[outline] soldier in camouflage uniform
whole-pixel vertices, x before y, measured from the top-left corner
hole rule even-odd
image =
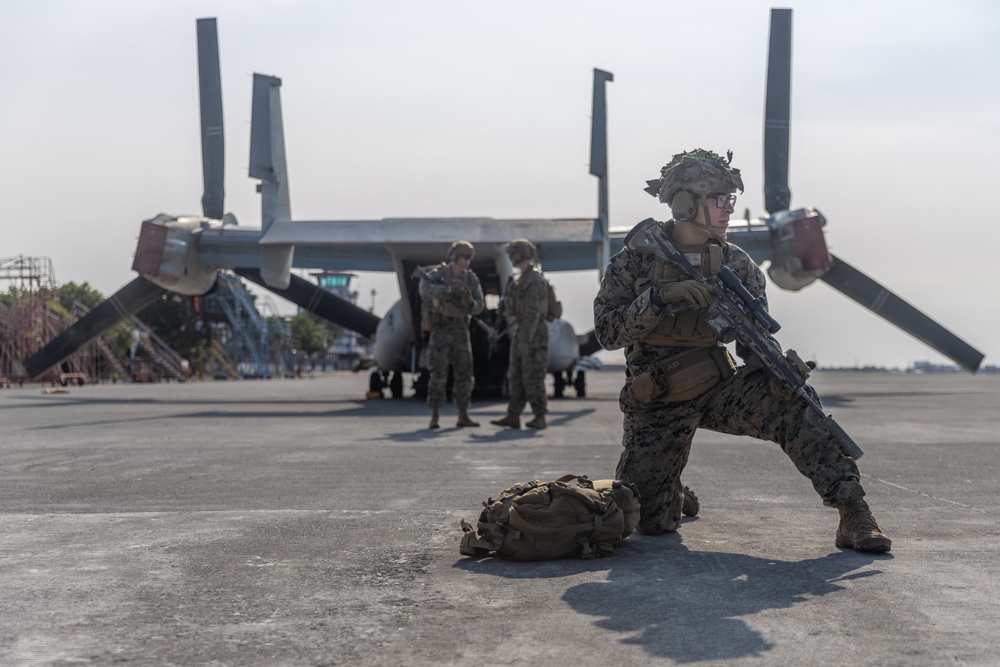
[[[675,155],[645,190],[671,207],[672,221],[643,220],[627,237],[624,249],[609,261],[595,304],[596,337],[605,349],[625,348],[627,372],[619,403],[624,414],[623,450],[617,469],[618,478],[635,483],[641,495],[640,532],[653,535],[676,530],[682,515],[695,516],[699,509],[698,499],[680,482],[695,431],[700,427],[736,435],[746,435],[778,443],[800,472],[808,478],[826,505],[838,508],[841,518],[835,537],[835,546],[875,552],[890,551],[891,540],[880,530],[865,500],[856,462],[845,454],[804,400],[788,392],[755,355],[737,343],[736,352],[746,363],[738,368],[725,347],[731,338],[720,339],[703,320],[715,295],[676,266],[628,244],[643,225],[659,224],[704,276],[715,276],[723,265],[731,268],[750,292],[766,306],[765,281],[762,271],[742,249],[726,241],[726,230],[742,181],[738,170],[730,166],[731,153],[728,158],[700,149]],[[667,303],[686,303],[690,309],[673,316],[662,310]],[[819,401],[814,389],[807,385],[807,391]]]
[[[509,401],[507,415],[503,418],[491,421],[493,425],[520,428],[520,415],[526,404],[530,404],[535,417],[524,425],[529,428],[544,429],[547,425],[546,420],[547,400],[545,381],[549,358],[548,349],[548,329],[545,314],[547,309],[548,289],[544,278],[535,268],[532,261],[538,256],[534,245],[526,239],[516,239],[507,244],[506,250],[513,266],[520,271],[519,277],[508,285],[503,304],[503,314],[513,322],[508,372]]]
[[[468,411],[474,380],[472,351],[469,328],[471,316],[478,315],[484,308],[485,303],[482,288],[477,276],[469,269],[476,250],[469,241],[457,241],[450,246],[445,263],[421,271],[419,293],[422,300],[422,315],[425,330],[430,331],[426,352],[426,361],[430,374],[428,390],[428,404],[432,412],[430,428],[439,428],[440,407],[446,402],[446,388],[450,364],[454,379],[452,394],[458,412],[457,427],[476,427],[480,425],[469,417]]]

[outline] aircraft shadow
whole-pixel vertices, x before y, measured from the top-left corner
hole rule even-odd
[[[818,558],[795,561],[784,561],[734,553],[693,551],[684,546],[678,533],[654,537],[633,535],[610,557],[587,561],[571,559],[533,563],[520,563],[491,558],[459,560],[455,566],[465,570],[507,578],[551,578],[571,576],[581,572],[607,570],[607,580],[571,586],[561,598],[577,612],[594,617],[594,623],[604,630],[620,633],[622,643],[641,647],[650,655],[683,663],[762,657],[776,646],[741,618],[771,610],[788,608],[844,589],[839,582],[880,575],[882,570],[861,570],[876,561],[893,559],[891,554],[870,554],[844,550]]]
[[[188,405],[201,408],[190,412],[137,417],[115,416],[115,411],[106,412],[103,419],[68,424],[64,423],[38,426],[30,430],[42,430],[126,423],[138,423],[165,419],[190,420],[263,418],[276,419],[319,418],[362,418],[369,419],[407,417],[429,418],[429,412],[425,402],[413,400],[325,399],[284,401],[279,397],[270,398],[266,401],[243,401],[236,399],[201,400],[100,398],[79,397],[17,406],[0,406],[12,409],[55,409],[71,405],[134,406],[139,404]],[[503,416],[503,410],[489,411],[487,405],[472,404],[472,416],[483,424],[479,429],[464,429],[477,439],[494,441],[537,436],[538,432],[531,429],[500,429],[487,423],[491,419]],[[412,432],[380,434],[376,439],[417,440],[456,430],[453,424],[455,418],[453,406],[449,404],[442,415],[442,429],[432,430],[425,427]],[[593,412],[593,407],[582,410],[550,414],[549,423],[554,426],[571,422]],[[304,407],[317,406],[331,406],[335,409],[319,411],[282,408],[288,406]],[[234,405],[246,408],[238,410],[222,409]],[[210,409],[214,405],[220,406],[218,410]]]

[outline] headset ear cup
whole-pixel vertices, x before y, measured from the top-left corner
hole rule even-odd
[[[680,220],[688,220],[693,219],[696,215],[696,200],[691,192],[684,190],[679,190],[673,197],[670,203],[671,212],[674,218]]]

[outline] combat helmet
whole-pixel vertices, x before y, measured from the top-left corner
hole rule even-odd
[[[513,265],[517,265],[525,260],[534,260],[537,256],[537,252],[535,246],[530,240],[519,238],[511,241],[507,244],[505,249]]]
[[[466,240],[462,240],[452,243],[447,252],[446,259],[449,262],[454,262],[459,256],[473,258],[475,255],[475,249],[472,243]]]
[[[673,217],[677,220],[692,220],[697,213],[698,202],[706,199],[708,195],[716,193],[730,193],[738,189],[742,193],[744,188],[739,169],[731,167],[732,151],[728,151],[725,158],[713,152],[702,149],[697,149],[677,154],[661,169],[659,178],[647,181],[645,191],[670,206]]]

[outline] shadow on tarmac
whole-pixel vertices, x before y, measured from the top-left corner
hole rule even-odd
[[[562,598],[575,612],[594,617],[597,627],[621,634],[621,643],[639,647],[652,656],[684,663],[763,657],[776,646],[742,619],[773,610],[787,609],[845,589],[839,583],[883,574],[882,570],[860,568],[893,558],[891,554],[873,554],[844,550],[807,560],[785,561],[734,553],[690,550],[677,532],[655,537],[633,535],[609,557],[593,560],[565,560],[525,563],[493,558],[459,560],[454,566],[474,573],[517,579],[570,577],[583,572],[607,571],[607,581],[584,583],[568,588]],[[813,636],[825,632],[824,626],[804,630]]]

